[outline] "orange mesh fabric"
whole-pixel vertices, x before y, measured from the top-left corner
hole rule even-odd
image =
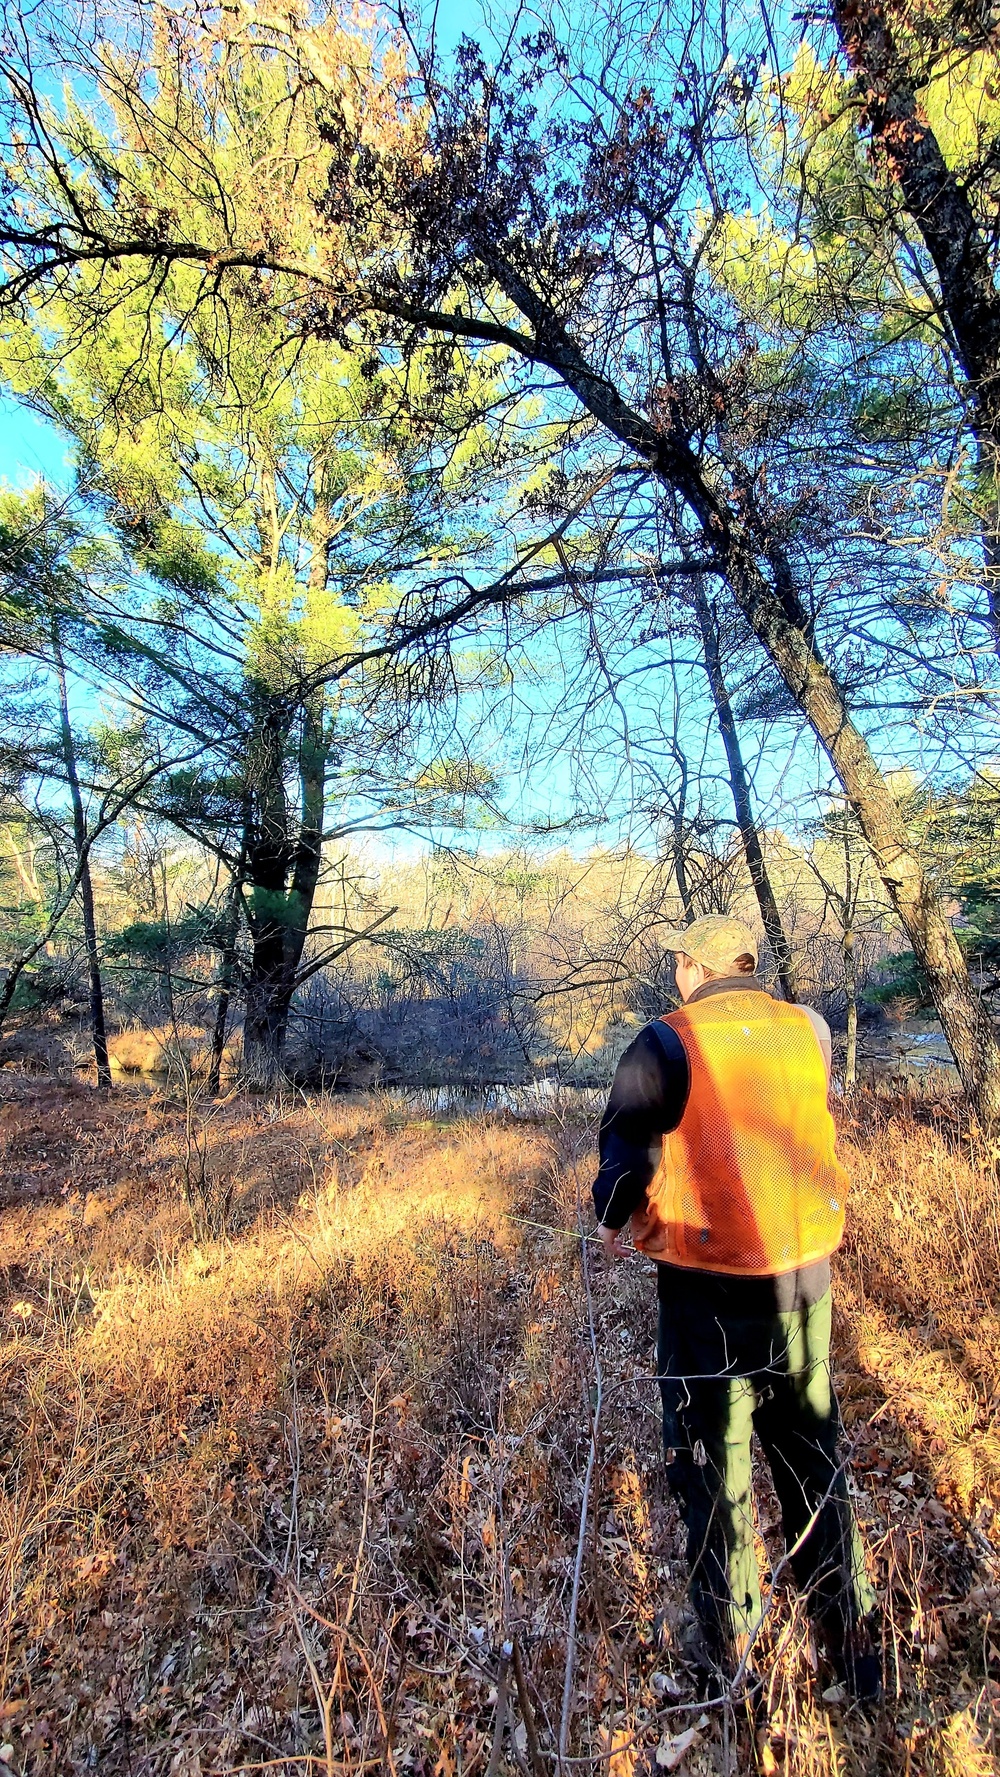
[[[848,1176],[836,1158],[824,1059],[812,1022],[801,1008],[771,999],[765,992],[736,990],[705,997],[664,1018],[682,1040],[690,1068],[690,1091],[679,1127],[664,1138],[662,1161],[648,1191],[646,1208],[631,1218],[634,1242],[651,1257],[681,1266],[742,1275],[769,1275],[795,1269],[829,1255],[841,1243]]]

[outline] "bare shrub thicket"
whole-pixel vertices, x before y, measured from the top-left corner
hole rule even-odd
[[[637,1026],[673,1004],[673,954],[665,942],[670,928],[685,922],[673,862],[636,852],[595,850],[583,855],[506,853],[492,858],[459,855],[381,871],[372,895],[399,908],[392,927],[378,941],[312,981],[297,1000],[290,1064],[299,1079],[332,1083],[482,1084],[523,1080],[539,1069],[580,1083],[603,1082]],[[771,876],[779,886],[800,992],[822,1006],[840,1028],[845,1021],[844,932],[836,914],[839,855],[816,844],[809,856],[777,833],[767,842]],[[760,927],[755,896],[737,840],[711,851],[702,846],[693,912],[732,910]],[[872,981],[898,939],[869,888],[851,953],[856,993]],[[775,959],[761,933],[761,970],[767,980],[776,980]],[[828,877],[816,875],[817,852]]]
[[[498,925],[470,929],[459,926],[398,934],[384,950],[384,966],[368,972],[356,967],[314,977],[296,1001],[290,1062],[298,1078],[311,1083],[334,1084],[406,1083],[414,1085],[515,1083],[528,1077],[536,1053],[539,1024],[530,977],[519,976],[510,956],[509,932]]]
[[[673,857],[626,849],[430,854],[405,865],[363,855],[331,865],[316,906],[320,924],[362,925],[392,912],[366,942],[309,977],[293,999],[284,1072],[305,1085],[480,1085],[521,1082],[539,1071],[582,1082],[603,1082],[635,1027],[672,1004],[672,957],[664,936],[685,918]],[[95,872],[112,1065],[116,1072],[166,1073],[180,1054],[199,1076],[212,1071],[214,1050],[224,1082],[239,1072],[245,958],[238,948],[224,986],[213,938],[210,877],[199,857],[164,849],[157,869],[153,837],[146,834],[145,872]],[[846,1002],[843,847],[821,835],[806,849],[777,832],[763,836],[768,865],[790,941],[798,992],[821,1006],[842,1029]],[[759,912],[738,837],[721,834],[689,850],[687,890],[691,912],[733,911],[759,929]],[[851,959],[855,997],[861,1001],[900,939],[874,888],[871,866],[852,857],[855,874]],[[58,998],[24,1006],[20,1025],[80,1025],[86,1010],[85,960],[69,929],[37,978],[59,977]],[[761,971],[773,983],[777,968],[762,932]],[[310,941],[305,958],[321,955],[322,936]],[[227,1018],[219,1025],[222,992],[227,996]]]

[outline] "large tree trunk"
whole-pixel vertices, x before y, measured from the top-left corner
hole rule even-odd
[[[289,730],[289,701],[264,694],[264,716],[253,751],[252,782],[256,813],[247,850],[247,880],[252,885],[251,922],[253,940],[243,1039],[243,1073],[246,1084],[255,1090],[271,1090],[284,1075],[284,1055],[290,1010],[298,979],[321,868],[329,742],[326,733],[324,688],[308,689],[298,706],[299,736],[297,767],[300,797],[296,838],[291,839],[285,784]],[[310,592],[322,591],[327,582],[330,529],[327,505],[318,497],[313,519],[313,552],[309,580]]]
[[[246,987],[246,1006],[243,1036],[243,1082],[253,1090],[270,1090],[280,1079],[290,997],[285,991],[286,924],[289,914],[287,887],[292,841],[289,834],[285,782],[288,713],[281,703],[258,688],[256,695],[261,712],[248,753],[248,776],[252,785],[253,807],[245,870],[250,891],[248,914],[251,930],[251,955]]]
[[[981,1120],[988,1126],[1000,1119],[1000,1047],[993,1021],[973,985],[954,930],[910,840],[902,815],[865,739],[850,718],[834,676],[799,629],[790,624],[752,560],[730,539],[729,581],[748,618],[830,758],[866,840],[894,908],[929,981],[935,1005],[965,1089]]]
[[[657,425],[631,407],[611,381],[591,368],[577,342],[525,279],[494,252],[483,256],[489,270],[535,331],[533,358],[548,365],[577,396],[586,409],[612,434],[641,456],[659,482],[681,498],[699,522],[704,546],[715,559],[740,608],[829,757],[859,823],[894,908],[925,973],[964,1088],[984,1125],[1000,1121],[1000,1048],[993,1022],[974,988],[954,932],[864,736],[853,723],[834,676],[820,655],[783,557],[773,549],[772,538],[747,534],[739,517],[713,483],[687,438],[683,413],[675,403],[667,407]],[[773,585],[758,563],[776,555]],[[445,331],[449,319],[441,315],[439,325]]]
[[[284,1054],[291,995],[282,993],[281,979],[258,970],[252,973],[247,986],[247,1000],[243,1034],[242,1081],[247,1090],[258,1092],[272,1091],[284,1080]]]
[[[244,1061],[259,1089],[273,1086],[281,1076],[291,1001],[297,984],[321,867],[328,745],[325,733],[323,693],[311,693],[303,709],[298,765],[301,800],[297,839],[291,851],[291,882],[282,894],[280,910],[275,909],[254,945],[244,1038]],[[282,892],[288,878],[283,875]]]
[[[289,1014],[305,946],[321,865],[327,755],[322,692],[311,694],[303,711],[298,766],[301,797],[297,838],[293,845],[287,836],[284,790],[273,778],[284,769],[284,748],[272,744],[261,750],[272,776],[270,786],[261,785],[271,813],[265,831],[250,844],[246,875],[253,889],[252,911],[253,939],[243,1039],[243,1072],[246,1083],[254,1090],[270,1090],[282,1078]],[[275,814],[281,807],[284,844],[280,844]]]
[[[747,864],[768,942],[772,952],[785,999],[794,1003],[796,996],[791,953],[764,856],[734,714],[723,671],[717,617],[702,588],[696,585],[694,599],[702,640],[706,668],[727,760],[728,772],[738,824]]]
[[[107,1091],[113,1085],[108,1050],[92,881],[90,869],[87,824],[80,786],[68,701],[66,678],[57,620],[53,620],[51,633],[59,699],[61,747],[72,806],[75,850],[79,875],[79,887],[88,970],[90,1014],[98,1087]]]

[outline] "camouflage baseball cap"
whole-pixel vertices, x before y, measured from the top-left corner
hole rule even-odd
[[[749,928],[740,920],[725,915],[709,915],[693,921],[688,927],[669,931],[661,937],[665,947],[688,956],[715,972],[724,973],[732,968],[738,957],[749,954],[756,965],[758,958],[758,945]]]

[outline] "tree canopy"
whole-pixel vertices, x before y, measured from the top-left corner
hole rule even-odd
[[[503,796],[495,746],[509,701],[505,762],[559,758],[564,806],[610,777],[669,834],[682,907],[698,738],[710,728],[762,920],[787,993],[795,991],[791,944],[769,874],[758,803],[842,794],[886,900],[925,977],[967,1089],[987,1121],[1000,1114],[1000,1050],[931,856],[893,789],[899,766],[921,771],[939,794],[991,757],[997,676],[996,313],[994,48],[990,27],[870,7],[837,8],[831,25],[699,9],[668,18],[607,0],[584,23],[551,14],[529,31],[519,15],[444,48],[430,11],[236,6],[223,11],[40,9],[5,37],[4,368],[10,389],[75,440],[78,482],[100,544],[130,566],[89,619],[130,703],[159,736],[187,730],[205,742],[199,766],[158,780],[157,809],[217,854],[286,1003],[299,980],[323,845],[368,806],[428,824],[436,808]]]

